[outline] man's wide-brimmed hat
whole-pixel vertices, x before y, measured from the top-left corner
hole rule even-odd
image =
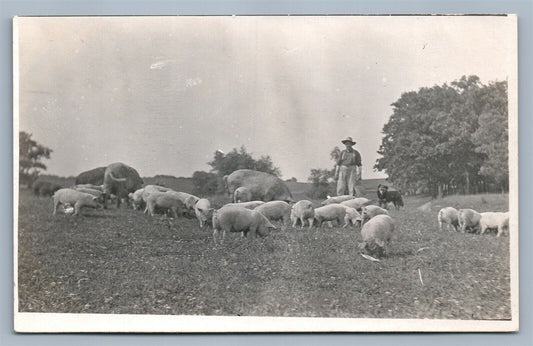
[[[341,141],[344,144],[351,143],[353,145],[357,143],[351,139],[353,138],[351,137],[347,137],[347,138]]]

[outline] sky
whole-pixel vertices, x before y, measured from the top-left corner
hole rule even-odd
[[[363,179],[386,177],[384,173],[373,171],[382,137],[382,128],[392,114],[392,103],[399,99],[402,93],[451,82],[465,75],[478,75],[483,83],[506,79],[516,73],[516,22],[503,16],[223,16],[163,17],[19,17],[15,34],[18,52],[14,74],[18,82],[18,122],[20,130],[31,133],[36,141],[53,150],[46,173],[73,177],[83,171],[115,162],[123,162],[135,168],[145,177],[161,174],[190,177],[194,171],[207,171],[216,150],[227,152],[244,145],[254,158],[269,154],[285,180],[294,176],[300,181],[306,181],[312,168],[333,168],[330,153],[335,146],[343,147],[340,141],[350,135],[357,143],[354,148],[362,154]]]

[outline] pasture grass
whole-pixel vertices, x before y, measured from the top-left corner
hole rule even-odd
[[[211,231],[201,231],[195,219],[169,219],[165,216],[150,217],[140,212],[127,209],[83,210],[83,216],[52,215],[52,199],[35,197],[23,189],[20,194],[19,217],[19,311],[30,312],[166,314],[246,316],[351,317],[404,318],[510,319],[510,284],[509,239],[507,235],[496,239],[494,233],[482,235],[438,231],[436,213],[440,206],[473,207],[478,211],[498,210],[508,205],[505,195],[456,196],[432,202],[429,212],[417,208],[430,200],[411,197],[405,199],[406,209],[389,211],[396,222],[393,240],[387,256],[379,262],[371,262],[358,254],[357,242],[362,240],[358,228],[293,229],[277,230],[266,237],[241,239],[240,234],[228,234],[223,245],[214,245]]]

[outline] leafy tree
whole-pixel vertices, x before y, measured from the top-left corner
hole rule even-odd
[[[332,187],[329,182],[333,178],[335,171],[334,169],[329,170],[327,169],[311,169],[310,174],[308,181],[312,182],[312,186],[310,190],[306,193],[309,198],[316,199],[322,199],[333,193]]]
[[[274,165],[270,156],[262,156],[257,160],[252,157],[250,153],[247,152],[243,145],[238,151],[235,147],[230,153],[225,154],[218,150],[215,152],[213,161],[207,163],[212,167],[212,172],[215,172],[217,175],[222,176],[230,174],[234,171],[240,169],[251,169],[268,173],[279,177],[281,173],[280,169]]]
[[[334,170],[320,169],[311,169],[310,175],[308,178],[309,181],[313,183],[314,186],[318,186],[323,185],[327,186],[329,183],[329,179],[331,179],[334,175]]]
[[[478,131],[480,114],[501,106],[490,99],[492,94],[487,86],[482,85],[476,76],[463,76],[460,80],[447,84],[405,93],[393,104],[393,114],[383,128],[384,136],[378,153],[382,155],[377,161],[374,168],[387,173],[390,181],[403,190],[411,190],[423,184],[435,196],[442,196],[444,188],[462,186],[466,193],[470,193],[470,186],[481,181],[480,168],[487,158],[487,150],[476,150],[476,138],[473,134]],[[506,90],[501,97],[507,99]],[[490,130],[498,133],[498,129],[492,128]]]
[[[336,164],[337,160],[340,158],[341,153],[341,149],[337,146],[335,146],[330,153],[330,157]]]
[[[36,180],[41,170],[46,170],[46,165],[40,160],[45,159],[49,159],[52,152],[52,150],[38,143],[32,139],[32,135],[23,131],[19,131],[19,176],[20,182],[29,186]]]
[[[503,192],[508,190],[509,179],[508,152],[508,113],[507,86],[505,82],[498,82],[490,84],[487,88],[485,107],[481,111],[478,122],[479,126],[473,135],[473,141],[477,146],[475,151],[486,155],[486,159],[482,164],[479,170],[480,174],[494,183],[498,184]]]

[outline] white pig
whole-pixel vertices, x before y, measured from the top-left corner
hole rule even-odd
[[[74,205],[74,215],[79,215],[81,208],[85,207],[96,208],[100,207],[100,205],[97,201],[98,197],[94,196],[90,194],[78,191],[71,189],[66,188],[58,190],[54,193],[53,198],[54,207],[53,212],[54,216],[57,212],[57,208],[60,204],[65,205]]]
[[[292,226],[295,227],[298,220],[300,220],[302,230],[305,225],[305,221],[307,220],[309,224],[309,228],[311,228],[313,224],[314,220],[314,209],[311,201],[307,200],[302,200],[297,202],[292,206],[291,211],[290,218],[292,222]]]
[[[389,216],[384,214],[375,216],[362,226],[361,233],[363,242],[359,244],[359,248],[362,253],[367,253],[372,256],[377,257],[381,257],[386,252],[386,248],[390,243],[394,228],[394,220]]]
[[[257,211],[238,207],[231,206],[227,207],[225,206],[214,212],[212,218],[213,230],[213,238],[216,245],[217,241],[217,236],[219,231],[223,232],[222,237],[222,241],[224,240],[226,232],[242,232],[243,237],[247,237],[249,232],[255,233],[256,236],[266,236],[268,233],[268,229],[276,229],[264,215]]]

